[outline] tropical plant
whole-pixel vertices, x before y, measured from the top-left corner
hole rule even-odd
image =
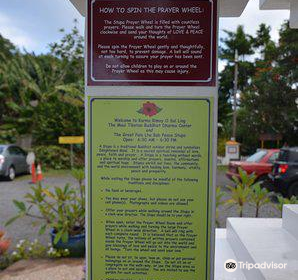
[[[46,145],[40,145],[42,146],[37,146],[33,149],[36,156],[36,161],[42,164],[42,167],[46,169],[53,169],[57,170],[64,169],[68,169],[70,166],[70,151],[62,146]]]
[[[228,186],[228,188],[231,192],[231,198],[226,201],[227,206],[228,205],[236,205],[238,208],[240,217],[243,217],[243,213],[244,205],[248,202],[252,192],[256,178],[255,174],[249,174],[240,168],[239,169],[239,179],[235,176],[232,178],[236,186]]]
[[[290,198],[286,198],[280,195],[277,196],[278,203],[276,204],[276,208],[280,211],[280,215],[282,216],[283,206],[286,204],[298,204],[298,198],[294,196],[293,196]]]
[[[84,197],[85,189],[84,178],[85,180],[85,170],[83,169],[73,169],[71,173],[72,175],[77,181],[79,185],[79,187],[81,194],[82,198]]]
[[[33,192],[25,194],[25,202],[14,200],[13,202],[18,211],[18,215],[10,219],[5,225],[9,225],[19,218],[26,216],[40,220],[42,223],[38,234],[44,234],[47,229],[52,229],[55,235],[54,244],[57,244],[61,239],[63,243],[67,243],[70,236],[75,236],[85,232],[85,189],[81,179],[79,183],[79,190],[71,188],[69,184],[62,188],[58,187],[51,188],[49,187],[42,187],[41,183],[31,188]],[[39,214],[31,213],[34,207],[38,208]]]
[[[228,186],[228,188],[231,192],[231,198],[226,201],[226,204],[229,205],[236,205],[238,208],[239,213],[239,217],[243,217],[243,211],[245,203],[247,202],[251,192],[251,189],[247,188],[242,187],[244,186],[238,185],[236,187]]]
[[[254,185],[256,181],[257,177],[254,173],[249,174],[241,168],[238,169],[239,174],[239,178],[235,176],[232,178],[234,182],[238,185],[242,186],[244,189],[247,188],[252,188]]]
[[[70,152],[69,145],[43,145],[39,146],[34,146],[33,150],[36,156],[36,161],[42,164],[43,169],[52,169],[56,170],[69,169],[70,167]],[[84,146],[78,145],[74,145],[74,164],[78,169],[84,165],[84,154],[83,152]]]
[[[255,206],[256,209],[255,216],[257,218],[259,217],[259,213],[261,208],[265,205],[270,203],[271,202],[270,198],[271,194],[267,189],[261,187],[261,183],[263,182],[257,182],[253,187],[253,189],[250,195],[249,200],[250,203]]]
[[[36,56],[34,53],[23,53],[18,51],[14,45],[2,37],[0,39],[0,141],[11,142],[15,142],[20,135],[27,134],[33,134],[33,143],[38,141],[39,144],[56,144],[58,136],[64,135],[63,132],[69,135],[81,135],[84,130],[83,79],[83,39],[75,25],[71,32],[63,35],[61,41],[50,45],[50,54]]]
[[[226,30],[224,30],[225,36],[221,38],[221,46],[219,50],[219,58],[225,62],[225,66],[223,70],[219,73],[219,121],[223,126],[231,120],[232,107],[231,100],[234,96],[234,80],[235,62],[234,64],[236,50],[238,52],[239,58],[238,64],[239,68],[238,83],[238,87],[241,92],[243,92],[249,84],[251,75],[254,73],[254,67],[253,63],[249,61],[247,57],[252,55],[254,53],[252,44],[253,40],[252,36],[245,33],[244,26],[238,26],[235,32]],[[220,136],[225,136],[227,135],[222,135],[222,131],[220,131]]]

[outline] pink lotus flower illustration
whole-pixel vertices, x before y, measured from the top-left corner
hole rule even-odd
[[[152,103],[148,101],[149,102],[143,103],[143,107],[137,111],[137,112],[146,116],[151,117],[159,113],[162,109],[163,108],[159,108],[155,103]]]

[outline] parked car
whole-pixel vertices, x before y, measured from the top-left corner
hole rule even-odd
[[[0,145],[0,176],[5,177],[9,180],[11,180],[11,181],[15,179],[16,175],[26,173],[28,173],[29,169],[29,168],[26,161],[27,154],[24,150],[19,147],[15,145]]]
[[[257,177],[257,181],[268,181],[268,176],[272,171],[273,165],[279,154],[279,149],[259,149],[256,153],[249,157],[244,161],[231,161],[229,165],[228,170],[225,175],[232,180],[233,175],[239,178],[239,168],[241,168],[249,174],[254,173]]]
[[[274,165],[272,173],[269,176],[273,183],[274,191],[278,192],[286,196],[290,197],[294,196],[298,197],[298,147],[291,148],[282,148],[276,161]]]

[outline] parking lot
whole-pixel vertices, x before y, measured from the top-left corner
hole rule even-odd
[[[12,200],[22,200],[25,194],[30,191],[31,186],[29,176],[19,177],[14,182],[0,181],[0,229],[5,223],[5,222],[16,214],[16,210],[13,204]],[[50,241],[47,233],[41,236],[38,235],[39,225],[40,221],[27,217],[25,217],[18,220],[7,228],[8,233],[15,244],[17,240],[26,239],[33,240],[36,238],[40,240],[43,244],[47,244]],[[72,186],[76,186],[76,180],[68,174],[60,174],[59,176],[53,177],[47,177],[43,182],[44,185],[51,186],[63,186],[69,182]],[[225,227],[227,217],[238,217],[237,207],[219,206],[219,223],[220,227]],[[222,187],[225,194],[223,199],[228,199],[230,196],[230,192],[226,186],[233,183],[225,176],[225,171],[220,169],[217,173],[217,185]],[[275,208],[273,202],[271,204],[264,206],[261,211],[261,217],[280,217],[279,211]],[[245,217],[254,217],[255,211],[253,206],[247,205],[244,210]],[[33,222],[36,226],[32,226]]]

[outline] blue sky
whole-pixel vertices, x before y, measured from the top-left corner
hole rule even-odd
[[[27,51],[33,51],[37,54],[47,52],[49,43],[54,42],[60,39],[61,35],[58,30],[61,28],[68,30],[73,26],[73,21],[75,18],[79,20],[79,29],[83,35],[84,29],[84,20],[68,0],[0,0],[0,33],[7,38],[8,38],[20,48],[26,48]],[[244,24],[247,33],[254,34],[257,27],[260,23],[264,22],[272,26],[272,36],[276,41],[278,38],[278,28],[283,21],[289,18],[289,11],[259,11],[258,4],[259,0],[251,0],[240,18],[230,18],[220,19],[220,30],[224,29],[235,30],[238,24]]]
[[[68,0],[0,0],[0,33],[21,48],[24,47],[29,51],[34,51],[38,53],[49,51],[47,47],[49,43],[54,42],[61,38],[59,31],[60,28],[70,29],[73,25],[73,21],[76,17],[79,21],[79,27],[83,35],[84,20]]]

